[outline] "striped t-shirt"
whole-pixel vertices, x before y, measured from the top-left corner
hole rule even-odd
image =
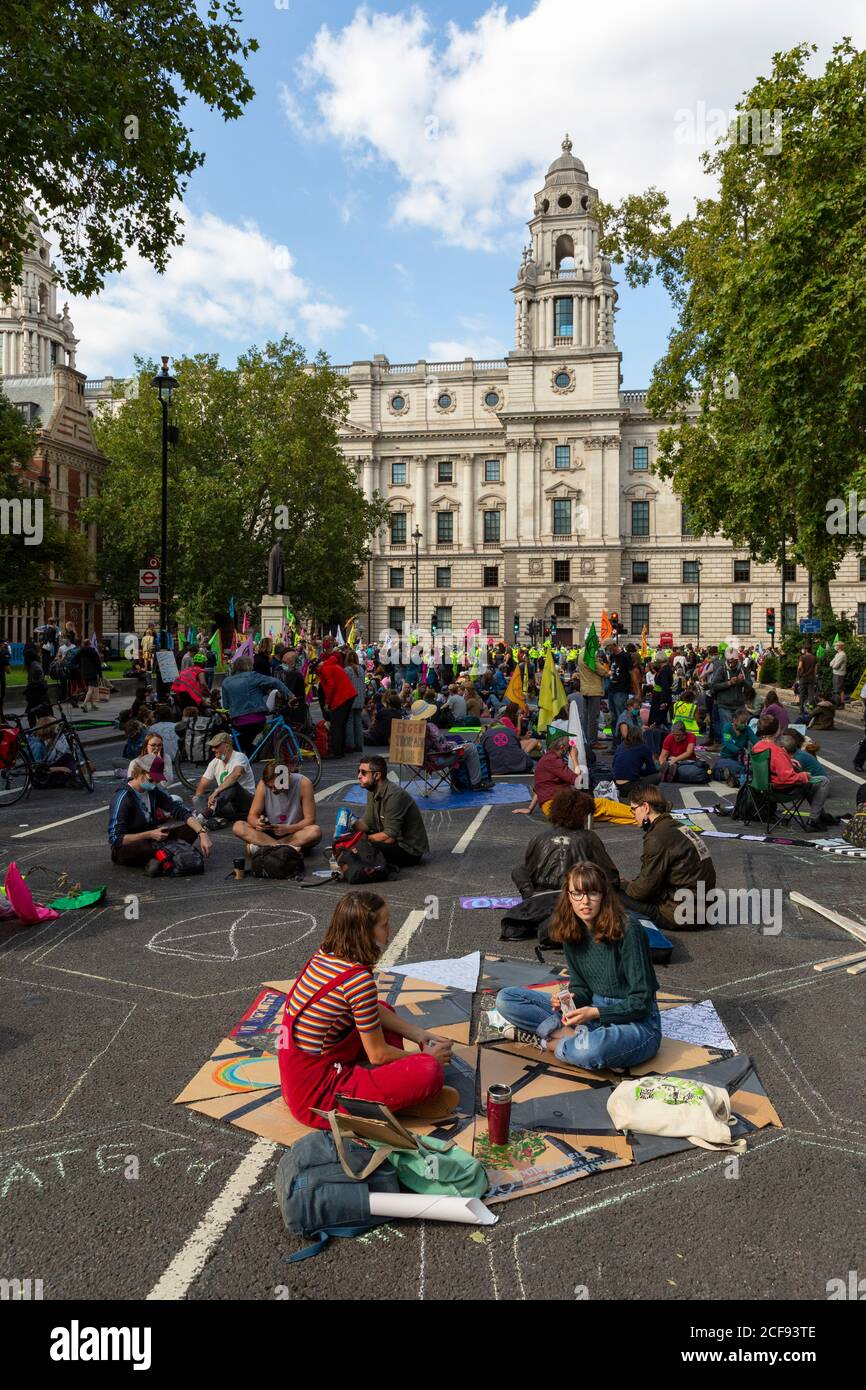
[[[351,968],[358,968],[357,963],[342,960],[318,949],[296,983],[289,1006],[292,1016],[303,1011],[294,1028],[294,1041],[301,1050],[315,1054],[325,1053],[348,1035],[355,1027],[360,1032],[374,1031],[379,1026],[378,997],[374,978],[369,970],[362,968],[358,974],[332,990],[308,1008],[303,1007],[323,985]]]

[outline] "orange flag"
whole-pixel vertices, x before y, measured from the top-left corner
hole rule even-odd
[[[503,698],[506,702],[512,702],[518,705],[521,710],[525,711],[527,707],[524,694],[520,666],[516,665],[511,677],[504,691]]]
[[[612,639],[614,635],[613,627],[606,610],[602,610],[600,629],[600,638],[602,645]]]

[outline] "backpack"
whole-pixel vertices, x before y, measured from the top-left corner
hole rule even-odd
[[[155,857],[160,861],[162,873],[173,876],[192,876],[204,873],[204,857],[198,847],[180,839],[171,841],[157,850]]]
[[[1,728],[0,733],[0,768],[5,769],[11,768],[18,755],[21,736],[17,730],[10,728]]]
[[[710,782],[710,772],[706,765],[697,761],[688,761],[677,764],[675,781],[684,784],[702,785]]]
[[[313,735],[313,740],[319,753],[321,758],[324,759],[331,757],[331,749],[330,726],[326,721],[322,720],[315,725]]]
[[[866,849],[866,808],[862,803],[858,803],[858,809],[842,833],[842,839],[849,845],[862,849]]]
[[[377,1218],[370,1215],[370,1193],[397,1193],[400,1189],[396,1174],[385,1153],[373,1153],[350,1140],[344,1141],[345,1158],[356,1178],[350,1178],[341,1164],[334,1139],[330,1133],[318,1131],[306,1135],[295,1143],[279,1162],[275,1179],[277,1198],[286,1228],[293,1234],[313,1239],[314,1244],[287,1257],[292,1263],[318,1255],[332,1237],[355,1237],[383,1224],[388,1218]]]
[[[353,831],[334,839],[333,849],[340,875],[345,883],[353,885],[385,880],[397,872],[388,863],[382,851],[375,845],[371,843],[363,831]]]
[[[465,762],[461,760],[453,769],[451,773],[451,783],[453,790],[472,790],[470,778]],[[481,781],[492,781],[489,756],[482,743],[476,743],[476,747],[478,751],[481,771]]]
[[[216,721],[213,716],[196,715],[187,729],[185,742],[189,761],[196,764],[209,762],[211,750],[207,747],[209,738],[216,732],[214,725]]]
[[[260,852],[253,857],[251,863],[251,872],[254,876],[265,879],[284,879],[304,875],[304,861],[302,853],[292,845],[280,845],[273,847],[260,847]]]

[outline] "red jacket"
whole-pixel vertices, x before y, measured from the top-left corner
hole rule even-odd
[[[335,655],[331,655],[319,664],[316,674],[324,695],[327,708],[333,710],[350,699],[354,701],[357,692],[353,683]]]
[[[751,751],[760,753],[769,750],[770,754],[770,782],[773,787],[784,787],[809,782],[810,778],[807,772],[799,771],[794,767],[792,758],[784,749],[769,739],[762,739],[754,744]]]

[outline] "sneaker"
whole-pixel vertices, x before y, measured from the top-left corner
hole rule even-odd
[[[546,1054],[547,1050],[545,1041],[536,1033],[518,1028],[514,1025],[509,1024],[502,1031],[503,1038],[526,1046],[533,1046]]]
[[[250,842],[245,846],[248,858],[252,859],[261,854],[263,847],[256,843]]]
[[[206,831],[216,831],[225,827],[227,823],[227,819],[217,816],[209,816],[203,821]]]

